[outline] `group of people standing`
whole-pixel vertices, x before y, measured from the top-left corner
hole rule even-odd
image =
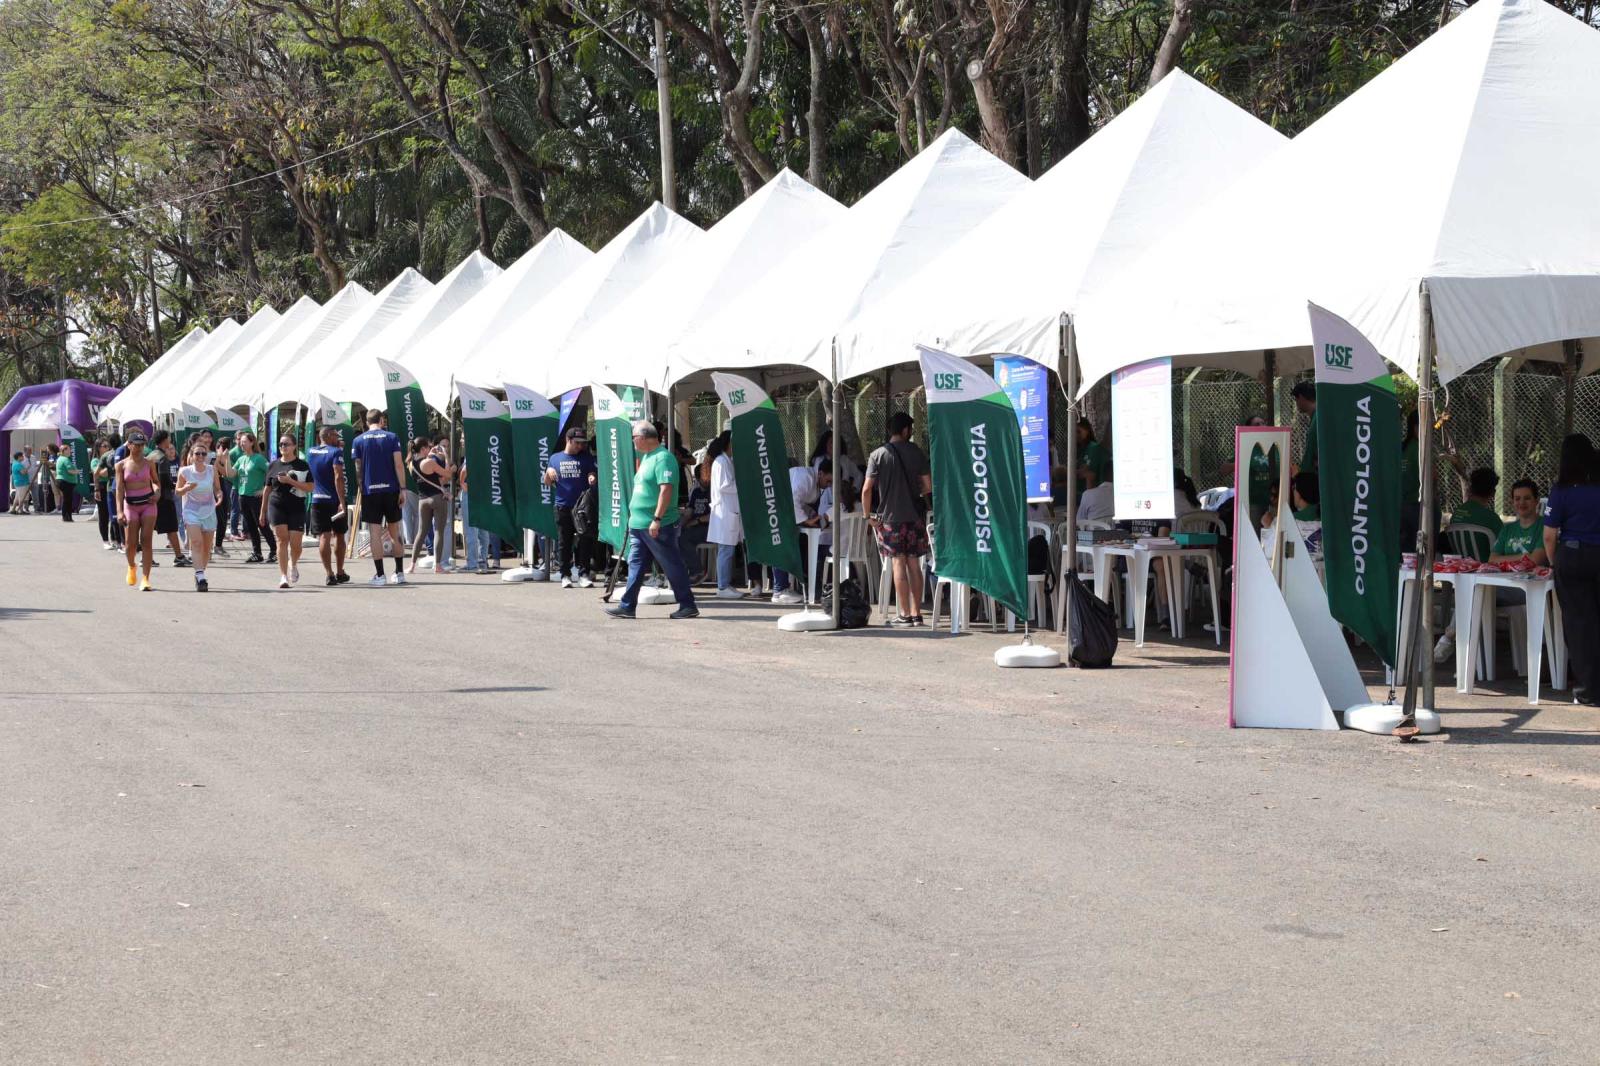
[[[75,466],[70,448],[52,443],[37,456],[31,445],[12,453],[9,471],[9,506],[12,512],[18,514],[58,512],[62,521],[71,522],[78,510],[80,498],[79,483],[83,475]]]

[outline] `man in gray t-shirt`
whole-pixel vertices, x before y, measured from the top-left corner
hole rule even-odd
[[[910,440],[914,421],[902,411],[890,419],[890,440],[869,456],[862,496],[863,507],[878,538],[881,552],[892,567],[900,614],[891,625],[912,626],[921,624],[922,574],[918,559],[929,551],[924,500],[931,491],[930,469],[925,453]]]

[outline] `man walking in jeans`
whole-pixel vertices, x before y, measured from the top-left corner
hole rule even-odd
[[[557,555],[562,588],[572,588],[576,579],[577,587],[588,588],[594,583],[590,573],[594,539],[592,534],[579,536],[574,519],[574,510],[584,490],[596,482],[596,460],[588,450],[585,432],[580,426],[566,430],[564,450],[551,456],[544,476],[547,483],[554,486],[555,508],[558,525],[558,540]],[[575,553],[577,571],[573,570]]]
[[[634,618],[640,589],[652,559],[662,568],[676,597],[678,609],[669,616],[674,619],[695,618],[699,615],[678,547],[678,493],[681,474],[676,458],[661,444],[660,433],[649,420],[638,420],[633,425],[633,442],[639,460],[629,507],[628,582],[618,604],[607,608],[607,614],[620,618]]]

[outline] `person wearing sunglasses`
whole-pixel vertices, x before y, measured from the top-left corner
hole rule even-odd
[[[314,487],[308,462],[299,455],[294,434],[284,434],[280,440],[278,459],[271,463],[267,472],[267,485],[271,487],[263,503],[260,517],[273,531],[278,547],[279,589],[288,589],[299,581],[298,563],[301,556],[307,513],[307,498]]]

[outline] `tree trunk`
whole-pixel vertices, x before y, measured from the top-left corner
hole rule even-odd
[[[825,46],[820,19],[808,8],[799,15],[806,39],[809,64],[809,95],[806,119],[808,156],[807,181],[826,193],[825,173],[827,129],[825,122],[826,85]]]
[[[1016,168],[1019,162],[1014,133],[1010,124],[1005,103],[993,76],[984,60],[975,58],[967,64],[966,72],[972,86],[982,128],[982,143],[991,153]]]
[[[1148,85],[1153,88],[1176,66],[1183,46],[1192,32],[1195,10],[1199,0],[1173,0],[1172,16],[1165,35],[1158,49]]]
[[[1051,157],[1059,160],[1087,140],[1091,132],[1089,104],[1088,41],[1092,0],[1060,0],[1057,6],[1055,55],[1051,73],[1055,110],[1054,132]]]

